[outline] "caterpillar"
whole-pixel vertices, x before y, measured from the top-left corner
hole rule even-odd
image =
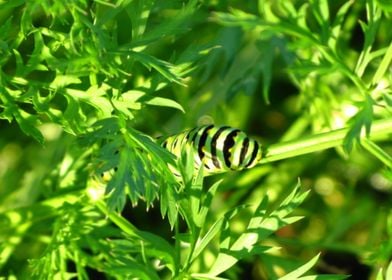
[[[261,145],[255,140],[249,137],[243,131],[227,126],[220,126],[208,125],[199,127],[168,137],[161,142],[161,146],[179,158],[187,143],[193,148],[195,169],[199,169],[203,164],[205,174],[210,175],[232,170],[240,170],[252,167],[259,162],[263,155],[263,150]]]
[[[180,158],[188,143],[193,150],[194,162],[195,171],[199,170],[201,165],[203,165],[203,175],[211,175],[233,170],[240,170],[250,168],[257,164],[263,156],[263,150],[261,145],[255,140],[249,137],[243,131],[227,126],[221,126],[207,125],[194,128],[175,135],[164,138],[158,139],[158,143],[176,157]],[[104,183],[109,182],[117,169],[116,167],[100,174],[100,181]],[[180,174],[177,171],[171,168],[175,176],[179,178]]]

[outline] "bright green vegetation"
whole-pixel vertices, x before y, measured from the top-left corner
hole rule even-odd
[[[266,0],[252,1],[136,1],[84,1],[14,0],[0,3],[0,279],[345,279],[349,274],[354,279],[392,279],[392,90],[392,5],[387,1]],[[185,148],[179,160],[156,143],[155,138],[209,123],[239,128],[266,146],[267,154],[260,164],[250,169],[207,177],[194,170],[192,151]],[[177,166],[181,179],[174,177],[170,167]],[[112,175],[102,180],[94,180],[103,173]]]

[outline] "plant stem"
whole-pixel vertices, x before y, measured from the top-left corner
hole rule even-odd
[[[372,154],[376,157],[384,164],[389,168],[392,169],[392,157],[389,155],[382,149],[372,141],[366,138],[362,140],[361,144],[368,152]]]
[[[345,128],[337,130],[314,135],[297,140],[271,145],[267,149],[265,158],[260,160],[259,164],[269,163],[283,159],[297,156],[319,151],[330,148],[342,146],[344,140],[350,128]],[[392,134],[392,119],[387,119],[383,120],[375,121],[372,124],[371,131],[369,138],[374,141],[385,139],[390,134]],[[365,138],[364,132],[360,137]]]

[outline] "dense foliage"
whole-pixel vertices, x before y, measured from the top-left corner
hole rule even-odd
[[[268,0],[264,1],[94,0],[53,1],[47,0],[0,1],[0,279],[346,279],[392,279],[392,109],[392,31],[392,5],[387,1]],[[210,123],[238,127],[262,143],[266,152],[262,162],[252,169],[205,177],[202,169],[194,171],[193,150],[185,149],[177,159],[155,141],[158,136],[174,134],[193,127]]]

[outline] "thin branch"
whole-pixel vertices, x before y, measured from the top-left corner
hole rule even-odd
[[[333,131],[310,136],[308,137],[297,140],[271,145],[266,150],[266,156],[258,164],[263,164],[272,162],[287,158],[293,157],[332,148],[342,146],[345,138],[350,128],[344,128]],[[392,119],[388,119],[384,120],[374,121],[371,128],[371,132],[369,136],[371,140],[375,141],[387,138],[388,139],[388,135],[392,134]],[[360,138],[366,138],[365,133]],[[391,135],[389,139],[392,139]]]

